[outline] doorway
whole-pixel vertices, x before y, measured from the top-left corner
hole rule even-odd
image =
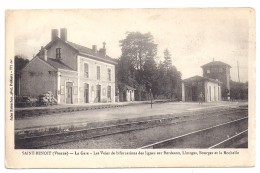
[[[89,103],[89,84],[86,84],[85,82],[84,87],[84,103]]]
[[[211,86],[209,86],[209,101],[212,101],[211,94]]]
[[[101,85],[96,85],[96,96],[97,102],[101,102]]]
[[[192,89],[192,101],[198,101],[197,88],[197,86],[192,86],[191,91]]]
[[[72,91],[73,83],[71,82],[67,82],[66,85],[66,104],[72,104]]]

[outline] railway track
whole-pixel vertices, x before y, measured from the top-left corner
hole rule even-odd
[[[248,130],[247,129],[248,117],[244,117],[236,120],[231,121],[219,124],[214,126],[199,130],[194,131],[183,135],[160,141],[138,148],[141,149],[150,149],[171,148],[185,148],[185,146],[189,145],[188,142],[191,145],[186,148],[210,148],[208,149],[217,148],[230,148],[228,147],[242,137],[248,136],[247,135]],[[222,132],[226,130],[226,128],[234,132],[229,131],[225,133]],[[247,144],[243,144],[242,148],[247,147]],[[204,142],[205,142],[206,146],[202,144],[200,144]],[[232,130],[231,127],[236,127]],[[239,133],[235,131],[240,130]],[[241,128],[242,124],[243,125],[245,126]],[[210,136],[214,138],[212,140]],[[185,145],[184,143],[183,141],[185,141]],[[215,135],[218,134],[218,136]],[[232,134],[232,136],[229,135]],[[193,140],[196,139],[196,141]],[[207,141],[204,140],[206,139]]]
[[[216,144],[210,147],[209,148],[209,149],[218,148],[229,148],[227,147],[234,148],[247,148],[248,146],[247,141],[248,141],[247,137],[248,139],[248,129],[247,129],[243,131],[239,133],[238,133],[231,137]],[[242,140],[242,143],[241,140],[246,138],[246,142],[245,140]],[[234,147],[229,147],[232,146]]]
[[[183,116],[170,116],[163,118],[161,118],[146,120],[130,122],[120,123],[118,124],[99,127],[94,127],[90,128],[71,131],[66,131],[58,133],[40,135],[36,136],[23,137],[19,136],[15,136],[15,149],[34,149],[41,148],[53,145],[62,144],[82,140],[94,138],[122,133],[134,131],[141,130],[154,127],[167,125],[203,119],[215,116],[222,116],[224,117],[230,114],[234,114],[241,115],[247,114],[247,110],[233,109],[223,110],[214,111],[208,114],[202,113],[191,114]]]

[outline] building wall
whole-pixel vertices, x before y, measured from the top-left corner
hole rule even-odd
[[[212,66],[210,67],[204,67],[203,70],[203,76],[208,78],[217,79],[223,83],[223,87],[222,85],[223,91],[226,89],[230,90],[230,68],[226,66]],[[210,70],[210,73],[207,73],[207,70]]]
[[[190,86],[186,84],[185,83],[184,91],[185,89],[184,95],[185,93],[184,100],[184,101],[188,102],[186,101],[192,101],[192,91],[191,86]]]
[[[184,91],[182,92],[184,95],[183,97],[184,101],[199,101],[199,95],[201,92],[203,93],[205,102],[220,101],[221,99],[221,86],[217,83],[212,82],[208,81],[195,81],[189,83],[185,82],[183,87]]]
[[[126,101],[134,101],[135,100],[134,95],[134,90],[127,90],[126,93]]]
[[[88,58],[80,56],[78,56],[78,60],[79,62],[78,67],[79,71],[78,75],[79,81],[78,80],[79,92],[79,103],[84,103],[84,83],[89,84],[89,103],[93,103],[97,101],[96,99],[97,95],[96,88],[97,85],[101,85],[101,102],[115,102],[115,65],[110,64],[98,61]],[[88,77],[85,76],[84,71],[84,63],[88,64],[88,73],[89,71]],[[111,86],[111,101],[107,96],[107,92],[108,86]],[[97,66],[100,66],[100,79],[97,79]],[[108,68],[111,69],[111,81],[108,80]]]
[[[60,73],[59,80],[59,85],[58,89],[59,91],[59,103],[62,104],[67,104],[66,101],[67,92],[66,91],[66,84],[67,82],[71,82],[72,84],[72,104],[77,104],[78,102],[78,81],[77,72],[68,71],[64,70],[59,70],[59,75]]]
[[[62,62],[74,70],[77,71],[77,52],[72,48],[68,45],[59,40],[58,40],[48,49],[47,54],[49,59],[50,58],[56,59],[56,48],[61,48],[61,54]]]
[[[185,101],[185,85],[182,81],[182,101]]]
[[[205,95],[204,85],[204,81],[194,81],[189,83],[185,82],[184,85],[184,87],[182,87],[186,90],[182,92],[184,94],[183,98],[185,98],[185,101],[199,101],[199,95],[202,91],[203,95]]]
[[[228,89],[230,92],[230,77],[231,79],[230,74],[230,68],[227,68],[226,71],[226,84],[225,82],[226,86],[225,87],[224,85],[225,89]]]
[[[205,100],[206,102],[219,101],[221,100],[221,86],[217,83],[206,81],[205,84]]]
[[[54,68],[53,68],[47,64],[42,60],[37,57],[30,61],[30,63],[22,70],[21,75],[21,83],[20,87],[21,95],[31,96],[36,98],[41,94],[46,93],[44,92],[51,91],[54,95],[56,99],[57,97],[57,73]]]

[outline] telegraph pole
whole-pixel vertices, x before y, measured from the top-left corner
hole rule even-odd
[[[238,74],[238,81],[240,84],[240,80],[239,69],[239,62],[237,61]]]
[[[152,108],[152,93],[150,88],[150,93],[151,105],[151,110]]]

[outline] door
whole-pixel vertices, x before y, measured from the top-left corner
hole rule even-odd
[[[191,91],[191,87],[189,86],[185,86],[185,101],[191,101],[192,100]]]
[[[101,102],[101,85],[96,85],[96,96],[97,102]]]
[[[89,103],[89,84],[84,84],[84,101],[85,103]]]
[[[212,101],[211,96],[211,86],[209,86],[209,101]]]
[[[132,91],[130,91],[130,101],[134,101],[132,99]]]
[[[107,89],[107,96],[108,102],[111,102],[111,86],[108,86]]]
[[[126,98],[126,91],[124,91],[123,94],[123,101],[127,101]]]
[[[192,89],[192,101],[198,101],[197,88],[197,86],[192,86],[191,91]]]
[[[73,86],[72,82],[67,82],[66,85],[66,104],[72,104],[72,86]]]
[[[216,101],[216,89],[214,85],[214,101]]]

